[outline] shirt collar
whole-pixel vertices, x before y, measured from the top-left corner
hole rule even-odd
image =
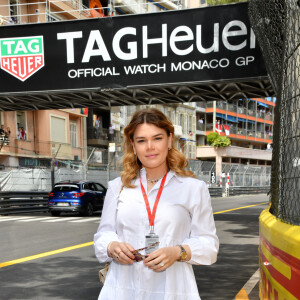
[[[170,170],[167,175],[166,182],[165,181],[165,186],[167,185],[170,180],[174,177],[180,182],[183,182],[182,177],[177,174],[172,170]],[[142,181],[143,185],[147,180],[146,179],[146,172],[145,168],[141,168],[143,169],[140,169],[140,174]],[[138,179],[139,181],[139,178]]]

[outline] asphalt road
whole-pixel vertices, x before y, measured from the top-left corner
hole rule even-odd
[[[93,235],[96,231],[99,223],[100,213],[90,218],[82,218],[75,215],[66,215],[58,218],[54,218],[47,214],[20,215],[0,217],[0,300],[32,299],[45,300],[51,299],[62,300],[92,300],[97,299],[101,286],[98,280],[98,271],[101,267],[96,259],[91,245],[54,254],[48,252],[67,247],[79,245],[92,241]],[[232,300],[247,281],[258,268],[258,217],[260,213],[268,204],[264,204],[236,210],[229,210],[235,208],[267,202],[269,198],[265,195],[254,195],[252,196],[239,196],[227,198],[216,198],[212,200],[218,234],[220,241],[220,250],[217,264],[210,266],[195,266],[194,269],[200,294],[202,300]],[[22,259],[15,264],[6,266],[2,263],[17,259]],[[25,257],[29,257],[27,261],[21,260]],[[38,254],[44,254],[37,257],[31,257]]]

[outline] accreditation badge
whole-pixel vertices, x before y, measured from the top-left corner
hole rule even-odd
[[[149,254],[154,251],[158,249],[159,248],[158,243],[159,245],[159,236],[153,232],[151,232],[145,236],[145,247],[147,247],[145,251],[146,254]],[[153,245],[154,244],[156,245]]]

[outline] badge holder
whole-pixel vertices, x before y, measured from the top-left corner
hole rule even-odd
[[[148,248],[145,250],[146,254],[149,254],[154,251],[158,249],[159,248],[158,243],[159,245],[159,237],[154,231],[154,226],[150,226],[150,232],[145,237],[145,246],[150,248]],[[153,245],[154,244],[156,245]],[[151,246],[152,245],[154,246]]]

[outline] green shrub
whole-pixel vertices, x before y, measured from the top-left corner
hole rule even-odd
[[[226,147],[230,145],[231,144],[231,140],[228,137],[224,136],[219,136],[217,139],[216,138],[212,144],[212,146],[219,147]]]
[[[214,141],[220,137],[219,133],[216,132],[212,132],[208,134],[207,139],[208,144],[211,145],[215,142]]]

